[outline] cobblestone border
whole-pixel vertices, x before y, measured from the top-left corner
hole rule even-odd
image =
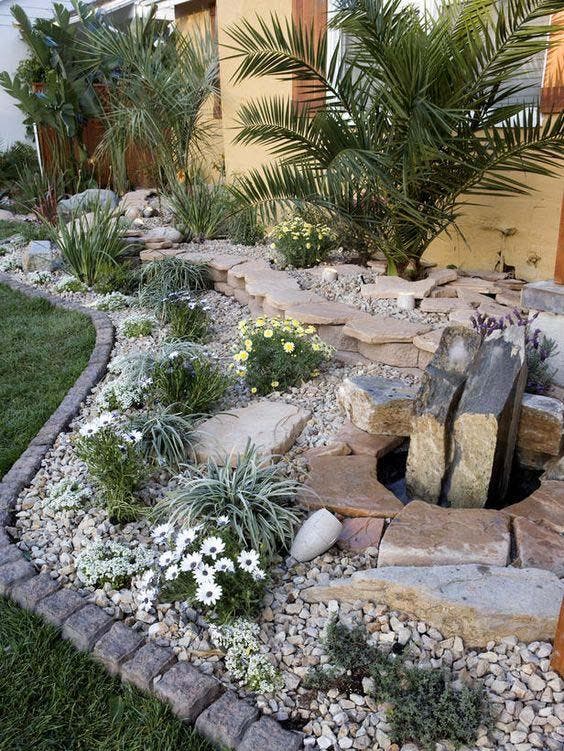
[[[91,319],[96,331],[96,342],[87,366],[57,408],[0,483],[0,595],[11,599],[21,607],[37,614],[61,630],[62,638],[71,641],[78,650],[88,652],[111,673],[169,703],[174,713],[183,720],[195,726],[198,732],[218,747],[240,751],[298,751],[303,748],[303,734],[284,729],[275,719],[261,716],[257,708],[227,689],[216,679],[201,672],[187,661],[179,661],[171,648],[158,646],[122,622],[115,620],[102,609],[74,590],[62,586],[47,573],[39,573],[10,539],[4,530],[19,493],[30,483],[57,437],[79,412],[82,402],[105,373],[114,343],[114,325],[104,313],[53,296],[37,288],[28,286],[0,272],[0,283],[29,297],[45,299],[58,307],[83,313]]]

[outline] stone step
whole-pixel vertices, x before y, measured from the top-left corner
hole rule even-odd
[[[348,578],[337,579],[326,585],[316,586],[303,590],[303,598],[310,603],[334,600],[349,602],[375,602],[412,615],[433,625],[446,637],[461,636],[469,647],[483,647],[490,641],[498,641],[507,636],[515,636],[524,642],[553,640],[555,633],[560,605],[564,592],[564,583],[553,573],[538,569],[522,569],[474,564],[456,566],[435,566],[415,567],[395,566],[359,571]]]
[[[358,316],[358,310],[350,306],[341,303],[328,301],[320,302],[315,301],[298,305],[293,305],[286,310],[286,318],[293,318],[304,324],[321,325],[342,325],[347,323],[354,318]]]
[[[428,296],[437,284],[433,279],[425,279],[415,282],[410,281],[394,276],[383,276],[376,279],[373,283],[361,286],[361,292],[362,296],[370,299],[397,299],[400,294],[411,294],[417,299],[422,299]]]
[[[400,342],[405,343],[413,343],[414,337],[429,332],[431,327],[428,325],[390,317],[376,317],[365,315],[349,321],[344,330],[345,334],[362,342],[370,344],[379,344]]]

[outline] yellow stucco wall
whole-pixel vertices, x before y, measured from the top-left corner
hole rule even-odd
[[[229,27],[244,18],[252,22],[257,15],[267,18],[272,13],[276,13],[282,18],[291,18],[292,0],[217,0],[218,39],[220,47],[220,72],[222,88],[222,124],[226,174],[228,179],[242,173],[270,160],[268,153],[263,147],[237,145],[232,142],[237,129],[237,112],[244,101],[254,98],[277,95],[291,97],[291,82],[278,82],[270,77],[248,79],[235,86],[231,79],[238,65],[237,61],[228,59],[230,53],[225,46],[233,43],[225,32]]]
[[[424,257],[441,265],[453,264],[466,269],[494,270],[502,255],[505,265],[515,267],[516,275],[529,281],[552,278],[554,272],[562,196],[564,188],[564,166],[557,178],[547,178],[534,175],[522,176],[534,190],[529,195],[506,198],[473,196],[468,199],[481,205],[465,206],[459,224],[463,237],[451,230],[449,237],[445,232],[433,242]]]

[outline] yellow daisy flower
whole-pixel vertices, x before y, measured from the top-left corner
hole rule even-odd
[[[252,394],[256,394],[257,392],[257,388],[252,386],[251,391]]]
[[[317,343],[313,343],[312,346],[313,351],[319,351],[321,348],[319,344]]]
[[[274,388],[278,387],[279,386],[279,382],[277,381],[272,381],[271,383],[271,387]]]
[[[240,377],[244,377],[246,375],[246,371],[245,369],[241,369],[237,371],[237,375]]]
[[[273,334],[273,330],[271,329],[265,329],[263,333],[264,338],[272,338]]]
[[[265,324],[265,322],[263,318],[257,318],[255,322],[255,327],[260,328],[264,326]]]
[[[295,348],[295,344],[292,342],[284,342],[283,346],[284,350],[286,353],[290,353],[294,352]]]
[[[249,352],[252,350],[252,340],[248,339],[247,338],[244,342],[245,347],[248,353]]]
[[[239,357],[238,356],[239,361],[244,362],[249,359],[249,353],[245,350],[243,350],[238,353]]]

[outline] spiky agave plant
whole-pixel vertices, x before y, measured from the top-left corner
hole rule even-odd
[[[247,102],[240,108],[238,143],[266,145],[277,161],[243,175],[235,189],[239,199],[260,207],[268,219],[284,204],[313,206],[334,220],[363,249],[383,251],[391,269],[419,258],[436,235],[455,223],[468,194],[513,195],[528,191],[522,172],[550,175],[564,152],[564,113],[541,119],[537,103],[526,103],[525,86],[515,78],[525,63],[548,48],[550,29],[542,20],[563,8],[560,0],[442,0],[432,13],[421,13],[397,0],[346,0],[330,23],[345,39],[328,58],[328,35],[301,24],[293,25],[273,15],[270,20],[242,21],[229,30],[232,56],[238,60],[235,81],[261,76],[299,83],[308,101],[298,103],[275,95]]]

